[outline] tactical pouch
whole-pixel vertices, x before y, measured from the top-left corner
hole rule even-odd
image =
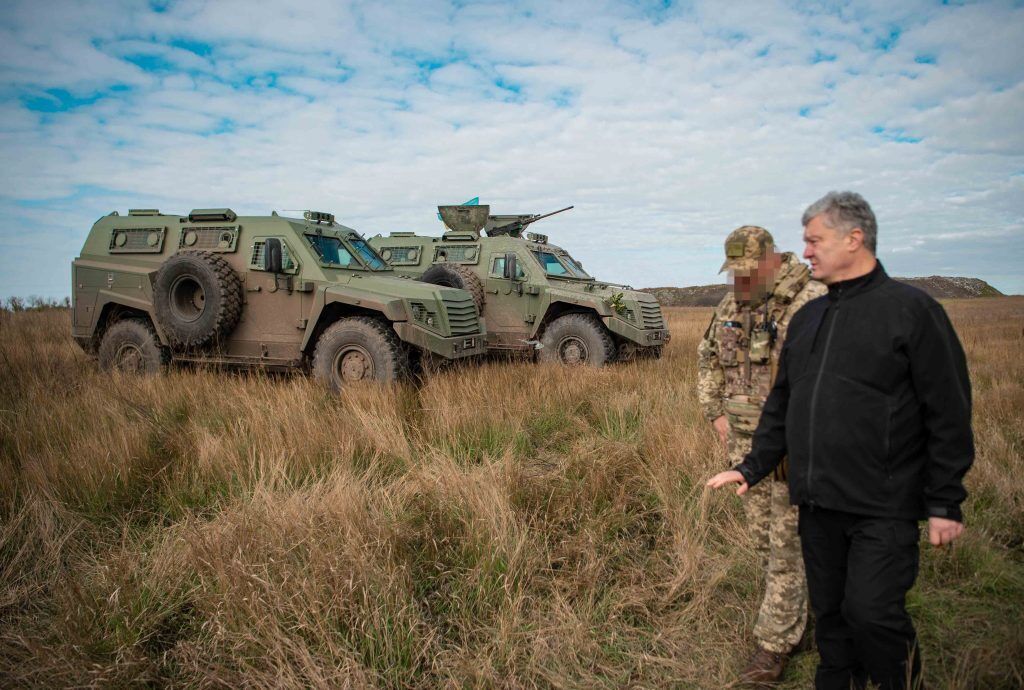
[[[743,346],[745,339],[741,323],[733,321],[725,321],[720,324],[718,331],[719,352],[718,353],[720,366],[731,367],[737,366],[740,360],[738,352]]]
[[[764,364],[768,362],[770,357],[771,343],[771,334],[766,330],[760,329],[753,332],[750,339],[750,362],[757,364]]]
[[[731,429],[735,432],[750,436],[755,432],[761,413],[761,406],[755,403],[726,399],[724,403],[724,409]]]

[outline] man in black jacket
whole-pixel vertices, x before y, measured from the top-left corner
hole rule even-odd
[[[905,608],[905,596],[916,578],[918,567],[918,520],[928,518],[929,539],[935,547],[950,543],[963,532],[960,505],[967,495],[961,480],[973,461],[970,384],[963,349],[942,307],[922,291],[890,279],[875,256],[877,224],[870,206],[859,194],[830,192],[804,213],[804,258],[810,260],[814,276],[829,286],[829,294],[810,302],[793,317],[781,356],[778,377],[764,407],[750,453],[741,464],[710,479],[710,488],[738,482],[740,495],[763,478],[788,454],[791,502],[800,506],[800,533],[820,657],[815,686],[820,689],[862,687],[868,678],[883,688],[916,687],[920,681],[920,663],[915,631]]]

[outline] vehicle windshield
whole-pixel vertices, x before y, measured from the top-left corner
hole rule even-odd
[[[567,254],[557,255],[553,252],[541,250],[536,250],[532,252],[548,276],[567,278],[590,279],[590,276]]]
[[[564,252],[559,258],[574,271],[578,277],[585,278],[591,278],[577,261],[574,260],[571,256]]]
[[[386,262],[365,240],[358,236],[350,235],[348,238],[350,244],[357,253],[364,264],[372,270],[388,270],[389,266]]]
[[[387,264],[361,237],[354,235],[346,237],[347,243],[343,242],[341,238],[335,236],[322,234],[306,234],[305,236],[310,245],[323,263],[342,268],[352,269],[389,270]]]
[[[362,268],[339,238],[325,235],[310,235],[305,236],[310,245],[323,263],[344,268]]]

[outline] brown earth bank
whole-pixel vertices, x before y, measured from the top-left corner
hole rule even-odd
[[[708,308],[668,308],[673,339],[660,359],[586,370],[507,361],[460,367],[416,384],[353,387],[333,397],[306,378],[176,368],[156,379],[110,376],[71,342],[66,308],[31,311],[0,310],[0,687],[58,687],[709,688],[731,687],[748,654],[762,586],[760,563],[744,527],[741,498],[702,485],[727,462],[695,400],[696,345],[711,313]],[[907,601],[921,636],[926,678],[931,689],[1024,687],[1024,486],[1024,298],[945,302],[967,352],[974,388],[977,462],[967,477],[966,534],[953,549],[922,548],[920,576]],[[779,688],[810,688],[816,654],[813,648],[796,656]]]
[[[958,299],[1003,296],[1001,292],[984,281],[976,278],[931,276],[929,277],[907,278],[896,277],[895,279],[922,289],[936,299]],[[725,284],[709,285],[678,288],[674,287],[645,288],[641,290],[655,295],[663,306],[716,306],[730,287]]]

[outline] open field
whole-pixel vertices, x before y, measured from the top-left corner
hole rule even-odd
[[[333,399],[308,379],[181,370],[153,379],[110,378],[71,342],[66,309],[0,314],[0,687],[22,686],[489,687],[727,687],[751,649],[749,633],[759,602],[759,568],[743,527],[740,499],[724,491],[709,495],[701,485],[725,460],[695,402],[695,348],[711,310],[670,309],[673,340],[662,359],[593,371],[499,363],[438,374],[420,386],[359,387]],[[968,476],[967,534],[953,550],[923,549],[921,575],[911,596],[930,688],[1021,688],[1024,677],[1024,297],[947,303],[968,354],[975,394],[976,466]],[[783,687],[806,687],[816,660],[813,650],[797,657]]]

